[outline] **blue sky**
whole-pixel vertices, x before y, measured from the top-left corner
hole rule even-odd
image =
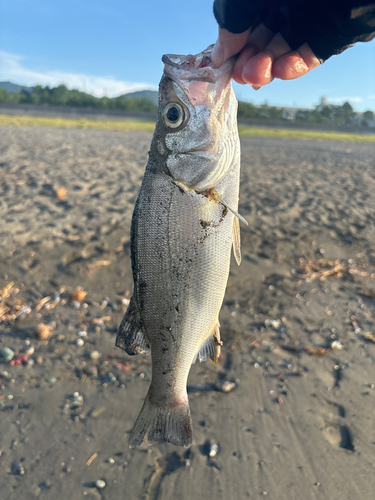
[[[212,13],[212,0],[166,0],[159,2],[152,0],[63,0],[0,0],[0,81],[10,81],[24,85],[47,84],[54,86],[64,81],[70,88],[78,88],[94,94],[115,96],[123,93],[147,88],[156,90],[162,71],[161,55],[165,53],[198,53],[216,40],[217,26]],[[326,96],[329,102],[342,103],[348,99],[356,110],[375,109],[375,40],[368,43],[360,43],[339,56],[334,56],[323,65],[300,79],[288,82],[276,81],[258,91],[254,91],[251,87],[235,85],[237,98],[259,104],[266,102],[271,105],[311,107],[317,104],[322,96]]]

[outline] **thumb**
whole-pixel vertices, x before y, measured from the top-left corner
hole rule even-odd
[[[229,58],[239,53],[246,44],[248,40],[250,33],[250,29],[242,33],[238,34],[234,34],[223,28],[219,28],[219,33],[218,38],[212,50],[211,55],[211,59],[215,66],[218,67],[222,66]]]

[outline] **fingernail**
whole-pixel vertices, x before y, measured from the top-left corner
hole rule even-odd
[[[256,91],[260,89],[262,87],[260,86],[252,85],[252,88]]]
[[[214,65],[218,68],[223,64],[224,60],[224,51],[219,42],[219,40],[217,40],[211,52],[211,59]]]

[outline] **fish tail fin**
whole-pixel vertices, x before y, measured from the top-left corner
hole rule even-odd
[[[132,448],[141,444],[148,431],[148,439],[149,443],[163,441],[167,441],[180,446],[190,447],[192,443],[192,424],[189,405],[187,398],[186,401],[177,405],[160,407],[155,405],[151,402],[148,394],[132,431],[129,438],[129,445]]]

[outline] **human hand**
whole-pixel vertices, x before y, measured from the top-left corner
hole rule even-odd
[[[286,80],[295,79],[305,74],[333,55],[339,54],[359,41],[363,42],[372,40],[375,36],[375,0],[347,0],[343,2],[330,0],[214,0],[214,14],[219,26],[219,36],[211,55],[214,64],[219,67],[232,56],[238,54],[233,76],[234,80],[241,84],[250,84],[256,89],[271,82],[275,78]]]
[[[314,54],[306,42],[296,50],[291,49],[280,33],[275,35],[262,23],[253,30],[248,30],[239,34],[234,34],[225,29],[219,28],[219,36],[211,55],[212,61],[218,68],[231,57],[236,54],[240,54],[234,66],[233,79],[240,84],[251,84],[255,90],[269,83],[275,78],[286,80],[296,79],[320,65],[320,61]]]

